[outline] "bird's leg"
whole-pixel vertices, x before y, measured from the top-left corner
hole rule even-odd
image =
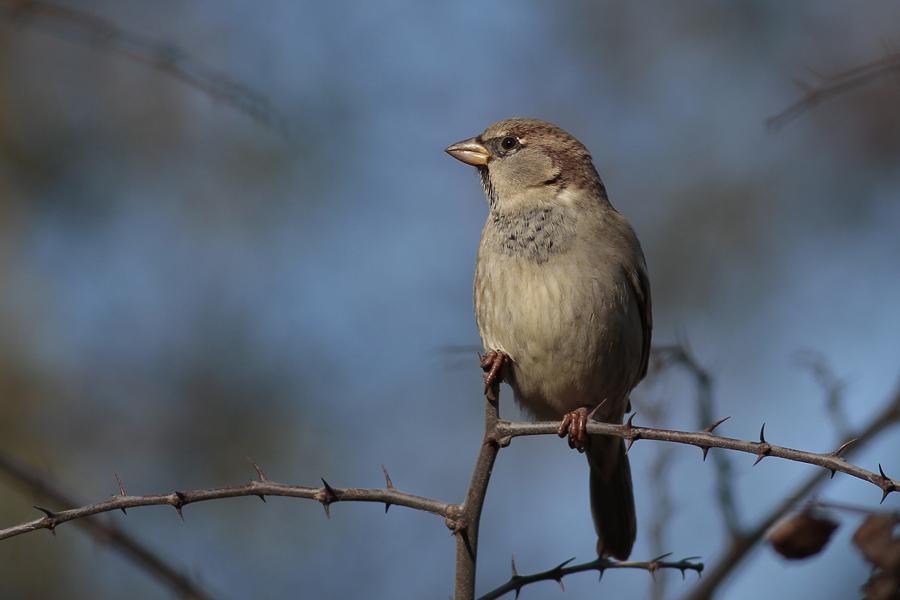
[[[483,358],[479,355],[481,366],[484,371],[485,387],[485,395],[496,382],[502,381],[503,375],[503,368],[508,361],[508,357],[503,352],[492,350]]]
[[[568,443],[571,448],[576,449],[581,453],[585,452],[584,441],[586,434],[586,424],[603,404],[606,400],[604,399],[588,413],[587,407],[581,407],[565,415],[557,432],[560,438],[568,436]]]

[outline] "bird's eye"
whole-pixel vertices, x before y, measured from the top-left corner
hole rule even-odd
[[[518,141],[516,137],[512,136],[505,136],[501,141],[501,147],[506,150],[510,150],[516,147]]]

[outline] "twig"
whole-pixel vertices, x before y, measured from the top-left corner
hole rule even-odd
[[[823,102],[838,96],[850,90],[863,86],[900,70],[900,55],[889,52],[883,58],[845,72],[826,78],[819,77],[826,82],[819,87],[808,90],[805,96],[778,114],[768,119],[766,123],[769,128],[776,131],[781,129],[788,123]]]
[[[73,40],[82,44],[103,49],[160,70],[216,99],[233,107],[281,133],[285,133],[286,119],[273,108],[265,95],[245,85],[236,82],[226,75],[199,63],[174,46],[157,42],[143,36],[126,31],[111,22],[88,13],[37,0],[0,0],[0,15],[10,20],[29,18],[57,37]]]
[[[825,394],[825,405],[831,419],[832,425],[835,429],[838,439],[848,439],[850,421],[843,407],[843,393],[846,387],[846,382],[838,377],[822,354],[812,351],[804,351],[796,354],[795,359],[800,366],[808,368],[816,382],[822,389]]]
[[[599,571],[601,579],[606,569],[640,569],[648,571],[653,576],[659,569],[673,569],[680,570],[683,576],[688,569],[700,574],[704,569],[704,564],[690,562],[697,557],[686,558],[676,562],[666,562],[661,560],[665,555],[651,561],[624,561],[618,562],[600,558],[578,565],[568,566],[574,559],[570,559],[553,568],[546,571],[530,575],[519,575],[516,569],[514,556],[512,562],[512,578],[507,582],[482,596],[477,600],[494,600],[511,591],[515,591],[517,596],[523,586],[540,581],[557,581],[565,592],[562,580],[566,575],[589,571]]]

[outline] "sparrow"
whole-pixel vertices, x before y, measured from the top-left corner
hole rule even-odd
[[[629,393],[647,374],[652,328],[650,288],[643,252],[633,228],[612,206],[587,149],[569,133],[545,121],[517,117],[490,125],[481,135],[450,146],[445,151],[462,162],[476,167],[490,208],[482,234],[475,268],[474,303],[477,325],[486,356],[482,363],[489,386],[496,377],[510,385],[516,402],[525,413],[539,420],[562,421],[558,435],[569,437],[569,445],[586,454],[590,469],[590,505],[598,541],[597,556],[626,560],[631,553],[637,530],[630,466],[622,438],[585,435],[587,419],[619,424],[630,409]]]

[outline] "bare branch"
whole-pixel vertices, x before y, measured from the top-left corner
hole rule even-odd
[[[530,575],[518,575],[513,561],[513,575],[508,582],[482,596],[477,600],[493,600],[513,591],[518,595],[523,586],[540,581],[557,581],[562,587],[562,578],[571,574],[589,571],[599,571],[601,579],[606,569],[638,569],[645,570],[652,575],[660,569],[675,569],[681,571],[683,576],[688,569],[700,574],[704,569],[704,564],[690,562],[697,557],[688,558],[675,562],[665,562],[660,560],[668,555],[650,561],[625,561],[617,562],[602,558],[598,558],[590,562],[571,566],[567,566],[574,558],[568,560],[553,568],[546,571]]]
[[[875,61],[830,77],[825,78],[818,76],[820,80],[824,80],[820,86],[807,86],[801,83],[806,95],[780,113],[767,120],[767,126],[773,130],[779,130],[791,121],[823,102],[834,98],[853,89],[861,87],[881,78],[900,72],[900,55],[895,54],[888,51],[884,57]]]
[[[175,46],[158,42],[137,34],[126,31],[111,22],[88,13],[37,0],[0,0],[0,17],[39,26],[53,35],[114,53],[159,70],[248,115],[260,122],[284,134],[287,120],[274,109],[265,95],[245,85],[236,82],[223,73],[208,67],[191,58]]]

